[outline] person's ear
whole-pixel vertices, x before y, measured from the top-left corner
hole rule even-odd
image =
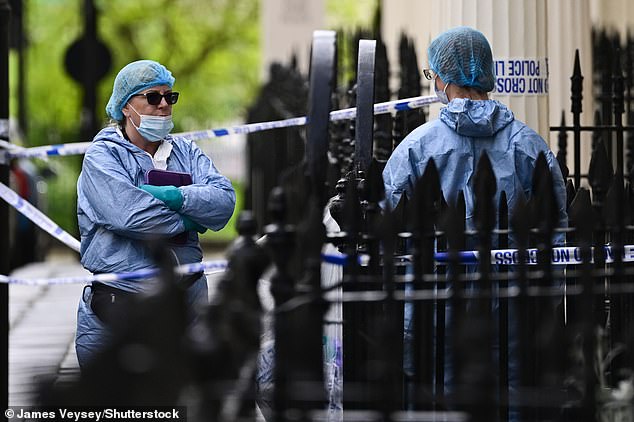
[[[121,111],[124,116],[126,119],[130,117],[130,111],[127,103],[122,109]]]

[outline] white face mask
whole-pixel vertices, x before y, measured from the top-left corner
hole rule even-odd
[[[447,88],[449,85],[449,83],[446,83],[444,89],[441,91],[437,89],[436,84],[436,79],[434,79],[434,87],[435,93],[439,99],[441,103],[446,105],[450,102],[446,93]]]
[[[137,127],[129,116],[130,122],[145,139],[151,142],[157,142],[162,140],[170,133],[174,126],[171,115],[167,116],[163,116],[143,115],[141,114],[129,104],[130,108],[140,117],[140,125]]]

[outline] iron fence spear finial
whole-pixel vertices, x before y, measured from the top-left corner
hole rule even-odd
[[[581,73],[581,69],[579,57],[579,52],[578,48],[575,52],[575,56],[573,70],[573,74],[571,78],[571,111],[573,115],[574,139],[574,180],[576,188],[580,186],[581,174],[581,147],[580,116],[582,112],[583,86],[583,77]]]

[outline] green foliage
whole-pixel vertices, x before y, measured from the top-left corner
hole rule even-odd
[[[154,59],[166,65],[176,77],[176,89],[181,92],[181,99],[174,111],[177,131],[201,129],[211,121],[226,121],[241,115],[254,97],[259,83],[259,29],[258,24],[259,2],[251,0],[215,0],[204,2],[189,0],[147,0],[139,3],[126,0],[97,1],[99,38],[110,48],[113,64],[109,73],[98,85],[98,116],[106,123],[105,107],[117,72],[127,63],[144,58]],[[35,0],[28,3],[26,22],[29,42],[26,75],[28,84],[29,144],[34,145],[74,141],[78,133],[81,89],[64,70],[64,58],[67,48],[81,36],[83,23],[78,2],[67,0],[49,1]]]
[[[226,121],[242,114],[254,97],[259,83],[259,29],[258,24],[259,2],[251,0],[212,0],[204,2],[193,0],[148,0],[141,2],[133,2],[126,0],[104,0],[96,2],[102,13],[99,24],[101,38],[112,48],[114,65],[112,71],[100,88],[101,103],[105,104],[110,94],[113,79],[120,68],[131,61],[145,58],[159,61],[169,69],[176,78],[175,89],[182,93],[178,105],[174,108],[176,131],[202,129],[211,121]]]
[[[176,79],[175,89],[181,92],[179,103],[174,107],[175,131],[208,129],[214,123],[240,119],[256,94],[259,82],[259,0],[210,0],[203,2],[195,0],[148,0],[140,1],[118,0],[96,0],[98,36],[110,49],[113,63],[109,73],[99,84],[97,96],[97,116],[106,124],[105,106],[110,95],[114,78],[119,70],[129,62],[144,58],[157,60],[171,70]],[[64,70],[64,59],[67,48],[83,33],[82,2],[74,0],[31,0],[26,5],[25,25],[28,39],[26,62],[28,132],[25,141],[27,146],[84,141],[78,138],[82,95],[80,87]],[[48,215],[70,233],[77,234],[76,211],[76,182],[81,165],[81,158],[64,160],[57,157],[50,160],[58,178],[49,181]],[[16,58],[11,56],[11,114],[16,117]]]
[[[343,29],[348,31],[360,28],[371,28],[375,14],[377,4],[382,0],[326,0],[327,18],[327,27],[339,30]]]
[[[110,48],[113,63],[109,73],[99,84],[97,96],[98,116],[106,124],[105,106],[111,91],[113,79],[121,67],[134,60],[145,58],[157,60],[167,66],[176,78],[175,89],[181,92],[179,103],[174,109],[176,131],[207,129],[224,122],[240,119],[256,95],[259,83],[260,56],[259,41],[259,0],[145,0],[141,1],[119,0],[96,0],[98,36]],[[83,33],[82,0],[31,0],[26,3],[25,25],[28,43],[26,61],[26,106],[28,118],[26,145],[32,146],[79,141],[80,111],[82,100],[80,87],[64,70],[65,51]],[[76,215],[76,181],[81,165],[81,157],[67,158],[56,157],[49,160],[58,178],[49,180],[48,215],[70,233],[77,234]],[[357,27],[371,27],[377,0],[327,0],[327,27],[350,30]],[[16,59],[14,53],[11,58],[11,114],[16,117]],[[233,219],[223,231],[202,237],[232,238],[235,234]]]
[[[77,205],[76,182],[81,167],[82,157],[74,156],[68,156],[64,157],[56,157],[48,164],[56,176],[48,179],[46,199],[46,214],[61,227],[74,237],[79,238],[79,232],[77,224]]]
[[[375,30],[375,23],[377,8],[381,0],[326,0],[326,22],[328,28],[332,28],[338,32],[337,38],[338,56],[338,79],[337,83],[339,87],[346,87],[356,79],[356,47],[352,47],[351,40],[356,45],[356,39],[353,38],[361,32],[364,33],[370,32],[363,37],[370,38],[375,36],[370,34]]]
[[[28,133],[27,144],[33,146],[64,142],[74,141],[78,131],[81,94],[79,87],[66,73],[63,66],[65,50],[80,35],[81,27],[79,14],[73,10],[76,2],[62,1],[49,2],[44,0],[29,1],[25,21],[28,40],[25,75],[27,82],[26,92],[27,92],[26,104],[28,119]],[[12,114],[16,113],[16,108],[12,108]]]

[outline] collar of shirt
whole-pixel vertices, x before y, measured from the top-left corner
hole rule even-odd
[[[153,164],[154,168],[162,170],[167,170],[167,160],[171,153],[173,147],[172,146],[171,140],[162,140],[154,156],[151,155],[145,151],[144,152],[151,157]],[[119,127],[116,127],[116,131],[119,136],[124,137],[124,136]]]
[[[167,160],[171,153],[173,147],[171,141],[167,140],[163,140],[159,146],[156,152],[152,158],[152,161],[155,168],[162,170],[167,170]]]

